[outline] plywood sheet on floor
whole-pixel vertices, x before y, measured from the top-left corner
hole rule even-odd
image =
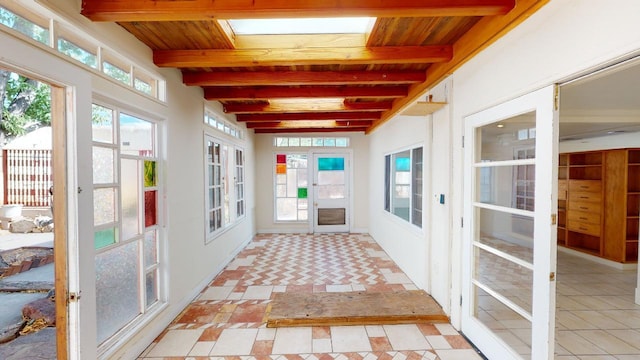
[[[383,292],[352,292],[320,293],[276,293],[266,315],[267,327],[318,326],[345,325],[363,325],[413,323],[431,323],[448,322],[449,318],[444,313],[441,307],[426,292],[418,290],[411,291]]]

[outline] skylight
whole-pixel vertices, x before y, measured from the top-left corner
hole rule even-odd
[[[366,17],[344,17],[340,18],[297,18],[275,19],[254,19],[228,20],[236,35],[272,35],[295,34],[339,34],[358,33],[363,34],[367,32],[371,22],[376,18]]]

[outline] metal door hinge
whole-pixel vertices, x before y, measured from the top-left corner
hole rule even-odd
[[[549,277],[551,282],[555,281],[555,272],[551,272]]]
[[[77,302],[80,298],[81,296],[79,292],[78,293],[74,292],[69,292],[68,295],[67,299],[68,303]]]
[[[559,85],[555,84],[557,85],[554,85],[554,107],[555,111],[558,111],[559,109]]]
[[[557,221],[557,214],[551,214],[551,225],[556,225]]]

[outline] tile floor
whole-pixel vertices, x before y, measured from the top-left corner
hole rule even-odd
[[[394,360],[417,359],[463,360],[483,359],[450,324],[406,324],[402,325],[306,327],[270,329],[265,327],[264,316],[272,295],[279,292],[315,292],[412,290],[417,288],[370,236],[357,234],[288,235],[258,235],[149,347],[140,355],[139,359],[150,360],[258,359],[281,360],[384,359]]]
[[[637,279],[637,270],[622,271],[559,251],[558,256],[556,315],[556,360],[576,360],[580,359],[599,360],[623,360],[640,359],[640,305],[634,304],[634,295]]]

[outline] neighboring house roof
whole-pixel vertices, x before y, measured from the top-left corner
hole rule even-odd
[[[9,149],[16,150],[27,149],[50,150],[52,149],[52,134],[51,127],[41,127],[23,136],[18,137],[13,140],[4,146],[3,149]]]

